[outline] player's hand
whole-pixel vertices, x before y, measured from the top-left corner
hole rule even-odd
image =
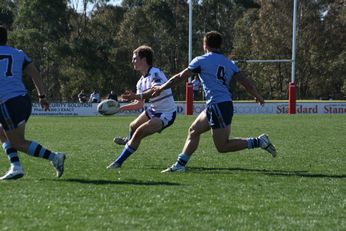
[[[135,97],[135,93],[131,92],[133,91],[128,91],[128,90],[124,92],[121,96],[123,99],[128,100],[133,100]]]
[[[39,102],[41,106],[41,108],[45,111],[49,111],[49,104],[46,98],[39,98]]]
[[[261,104],[259,105],[263,106],[265,102],[264,101],[263,97],[262,96],[259,96],[255,97],[255,99],[256,103]]]
[[[160,95],[160,94],[162,90],[160,86],[153,86],[151,89],[153,92],[151,96],[154,97]]]

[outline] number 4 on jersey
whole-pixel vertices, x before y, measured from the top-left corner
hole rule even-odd
[[[217,77],[221,82],[222,80],[222,84],[225,85],[226,83],[225,72],[225,68],[223,66],[219,66],[217,70]]]

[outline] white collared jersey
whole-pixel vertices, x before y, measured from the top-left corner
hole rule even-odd
[[[11,98],[22,95],[24,95],[28,92],[22,80],[22,73],[25,67],[33,61],[21,50],[8,46],[0,46],[0,103],[6,101]]]
[[[163,72],[159,69],[155,67],[151,67],[146,75],[141,77],[137,83],[136,87],[137,89],[137,94],[141,94],[148,90],[152,87],[155,86],[159,86],[163,84],[167,81],[167,78]],[[172,112],[176,111],[176,107],[174,99],[172,94],[172,90],[170,89],[165,89],[167,90],[162,91],[160,95],[155,97],[150,98],[151,107],[153,111],[160,113],[161,112]]]

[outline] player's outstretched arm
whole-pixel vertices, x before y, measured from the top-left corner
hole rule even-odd
[[[118,112],[130,110],[135,110],[142,109],[144,106],[144,100],[134,100],[133,102],[122,106],[118,109]]]
[[[192,72],[187,68],[175,75],[167,81],[167,82],[160,86],[156,86],[152,88],[153,91],[152,96],[156,96],[160,94],[163,90],[168,89],[175,86],[179,83],[191,76],[195,74]]]
[[[150,98],[153,92],[153,90],[151,89],[149,89],[143,93],[137,94],[131,91],[125,91],[122,95],[121,97],[124,99],[129,100],[134,102],[122,106],[118,109],[119,113],[120,111],[131,110],[136,110],[140,109],[144,107],[145,99],[146,99]]]
[[[144,99],[140,99],[134,92],[127,90],[121,96],[121,98],[129,101],[133,101],[133,102],[126,104],[122,106],[118,109],[118,112],[129,110],[136,110],[140,109],[144,107]]]
[[[240,83],[246,90],[247,92],[255,98],[256,102],[262,105],[265,103],[263,98],[258,92],[256,88],[248,78],[247,78],[243,72],[237,72],[233,77],[236,81]]]

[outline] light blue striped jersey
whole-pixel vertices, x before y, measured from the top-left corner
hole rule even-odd
[[[201,56],[195,58],[189,63],[188,69],[194,73],[198,73],[202,83],[207,105],[208,104],[212,104],[228,101],[232,101],[232,96],[229,90],[231,80],[233,75],[240,71],[236,64],[221,53],[215,52],[209,52]]]
[[[24,95],[28,92],[22,80],[22,73],[25,67],[32,62],[30,58],[22,51],[9,46],[0,46],[0,103],[4,102],[11,98],[21,95]]]

